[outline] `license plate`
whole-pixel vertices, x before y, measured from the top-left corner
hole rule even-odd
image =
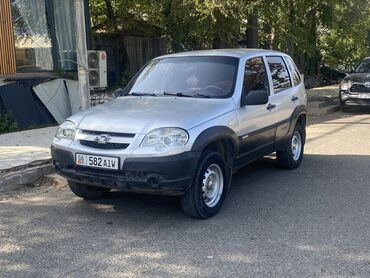
[[[359,94],[359,98],[364,99],[370,99],[370,93],[368,94]]]
[[[119,164],[119,159],[114,157],[109,157],[92,155],[84,154],[76,154],[75,159],[75,161],[76,165],[90,167],[107,169],[118,170]]]

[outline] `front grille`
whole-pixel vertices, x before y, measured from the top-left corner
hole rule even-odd
[[[100,131],[82,130],[80,131],[84,134],[93,135],[106,135],[114,137],[120,137],[133,138],[135,135],[136,134],[126,133],[108,132]]]
[[[351,92],[368,93],[370,93],[370,87],[366,87],[364,84],[353,84],[350,89]]]
[[[130,144],[120,143],[107,143],[103,144],[92,141],[82,140],[80,140],[80,144],[84,146],[97,149],[112,150],[119,150],[126,149],[129,145]]]

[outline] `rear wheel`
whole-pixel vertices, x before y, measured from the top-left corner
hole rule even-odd
[[[293,133],[293,134],[284,150],[276,152],[277,159],[280,166],[285,169],[294,169],[299,167],[301,163],[303,158],[304,148],[304,143],[305,133],[301,126],[297,124]]]
[[[193,183],[189,189],[181,198],[181,204],[185,213],[192,217],[205,219],[213,216],[218,213],[222,206],[230,181],[231,177],[223,157],[219,153],[212,151],[207,151],[202,155]]]
[[[87,200],[92,200],[100,198],[107,194],[110,190],[109,188],[104,188],[91,186],[71,181],[68,181],[68,184],[72,192],[77,196]]]

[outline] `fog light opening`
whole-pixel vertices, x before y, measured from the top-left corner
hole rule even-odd
[[[150,177],[147,182],[150,186],[154,187],[158,187],[159,185],[159,179],[156,177]]]

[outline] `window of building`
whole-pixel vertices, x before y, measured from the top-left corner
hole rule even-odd
[[[270,70],[272,78],[273,84],[274,93],[278,93],[283,91],[288,88],[291,88],[292,86],[290,79],[289,73],[285,64],[282,57],[280,56],[269,56],[268,55],[267,60]]]
[[[75,19],[72,0],[11,0],[14,36],[15,44],[15,51],[17,72],[31,72],[42,71],[65,70],[76,70],[76,58],[75,51],[76,47],[75,38]]]
[[[268,94],[269,88],[268,79],[264,63],[262,57],[257,57],[255,58],[250,59],[246,62],[245,69],[243,87],[243,93],[246,95],[253,91],[262,92],[267,92]]]

